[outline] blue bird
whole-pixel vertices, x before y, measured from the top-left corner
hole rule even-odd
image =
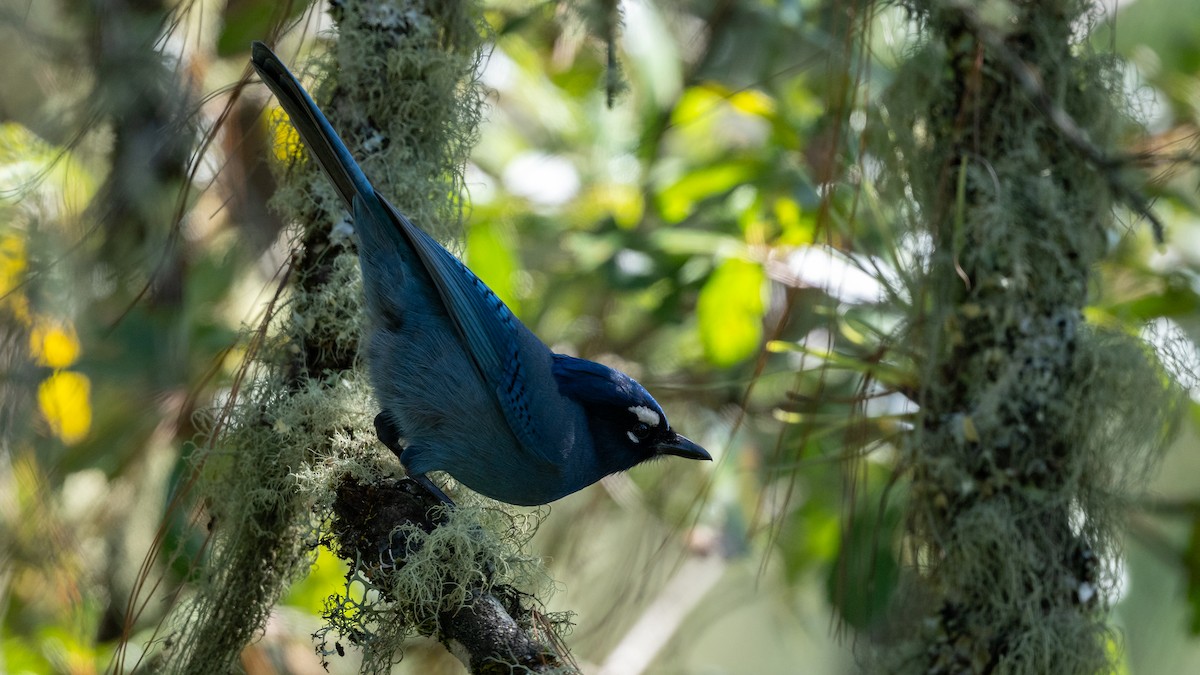
[[[253,43],[252,64],[287,113],[309,151],[346,204],[355,225],[370,328],[365,350],[373,388],[382,410],[374,421],[379,439],[397,455],[409,474],[446,503],[452,503],[426,475],[442,470],[472,490],[500,501],[518,505],[542,505],[584,488],[611,474],[663,455],[711,461],[705,449],[672,430],[661,407],[643,387],[627,375],[598,363],[555,353],[539,340],[475,274],[386,200],[372,186],[334,129],[293,75],[266,45]]]

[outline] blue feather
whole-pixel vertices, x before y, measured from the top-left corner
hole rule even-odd
[[[525,382],[524,357],[517,342],[518,330],[524,327],[500,298],[460,261],[423,231],[417,228],[388,202],[383,201],[403,235],[408,239],[437,289],[478,373],[495,391],[502,409],[513,431],[525,447],[535,452],[541,447],[541,440],[533,423]],[[548,354],[549,349],[535,341]]]
[[[555,353],[552,371],[560,393],[591,406],[606,406],[626,409],[633,406],[646,406],[661,414],[661,408],[648,391],[626,374],[596,362]]]

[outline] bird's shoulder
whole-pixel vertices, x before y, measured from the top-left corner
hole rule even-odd
[[[624,406],[642,404],[649,398],[649,394],[634,380],[622,372],[600,363],[576,357],[560,354],[553,354],[552,372],[560,392],[574,400],[586,405]]]

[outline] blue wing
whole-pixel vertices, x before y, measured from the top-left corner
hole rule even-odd
[[[648,406],[661,414],[661,407],[641,385],[626,374],[599,363],[561,354],[554,354],[552,372],[561,393],[575,400],[594,406],[598,405],[625,409],[631,406]]]
[[[252,63],[265,83],[275,94],[308,148],[352,213],[358,228],[375,228],[380,235],[393,225],[432,281],[482,380],[494,389],[500,406],[515,436],[526,449],[548,461],[554,461],[546,452],[532,418],[522,350],[541,348],[549,355],[549,349],[529,333],[498,297],[462,263],[425,232],[415,226],[373,188],[336,132],[305,90],[274,53],[261,42],[254,42],[252,52]]]
[[[542,444],[530,411],[529,393],[518,335],[525,328],[498,296],[467,267],[425,232],[414,225],[391,204],[376,193],[376,199],[385,206],[397,228],[409,243],[434,284],[480,375],[494,390],[501,408],[518,440],[528,449],[548,460],[553,459],[541,452]],[[356,223],[360,207],[356,198]]]

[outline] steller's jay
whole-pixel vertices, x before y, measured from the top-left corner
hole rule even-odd
[[[374,392],[382,409],[374,421],[380,440],[397,455],[409,474],[442,500],[452,504],[425,474],[442,470],[470,488],[493,499],[517,505],[542,505],[584,488],[607,475],[662,455],[711,460],[705,449],[672,430],[660,406],[641,385],[623,373],[595,362],[554,353],[538,339],[476,275],[425,232],[415,226],[372,186],[334,129],[292,74],[264,43],[254,42],[251,61],[264,82],[273,91],[312,156],[327,175],[353,216],[370,325],[366,354]]]

